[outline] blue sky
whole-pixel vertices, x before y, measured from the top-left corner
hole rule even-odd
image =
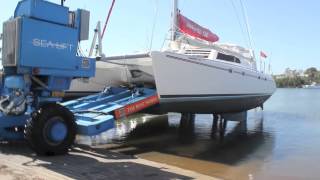
[[[282,73],[286,68],[305,69],[311,66],[320,67],[320,31],[320,1],[316,0],[270,0],[266,1],[256,0],[243,0],[245,3],[252,33],[254,48],[258,56],[260,50],[264,51],[268,54],[267,64],[270,60],[274,74]],[[160,50],[170,27],[170,17],[172,0],[117,0],[114,9],[103,44],[105,55],[116,55],[149,50],[151,38],[153,23],[156,23],[153,40],[152,50]],[[182,13],[200,24],[206,26],[220,36],[220,42],[227,42],[247,46],[248,42],[246,35],[243,32],[244,25],[243,17],[239,17],[242,25],[240,26],[236,12],[241,16],[241,7],[238,0],[184,0],[180,0],[180,8]],[[91,11],[91,30],[92,32],[98,20],[104,21],[112,0],[67,0],[66,5],[72,7],[70,9],[83,8]],[[0,18],[1,22],[7,20],[13,13],[18,0],[9,0],[2,4],[1,9]],[[82,49],[88,50],[89,41],[82,44]],[[236,10],[234,10],[231,1],[235,4]],[[61,0],[50,0],[59,3]],[[156,14],[156,8],[158,11],[158,17]]]

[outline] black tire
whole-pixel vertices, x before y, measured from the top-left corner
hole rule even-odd
[[[47,104],[41,107],[40,107],[38,111],[34,112],[27,122],[24,130],[25,138],[28,142],[30,146],[38,155],[42,155],[49,156],[66,154],[69,150],[73,144],[75,139],[76,133],[77,132],[76,127],[75,118],[72,112],[71,112],[66,108],[60,105],[56,104]],[[65,137],[60,141],[55,141],[49,138],[48,131],[48,127],[51,128],[52,123],[56,123],[57,119],[60,121],[58,122],[63,124],[67,131]]]

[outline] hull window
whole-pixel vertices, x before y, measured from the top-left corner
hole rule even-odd
[[[240,64],[241,63],[240,59],[234,56],[228,55],[222,53],[218,53],[217,58],[217,59],[226,61],[231,62],[239,63]]]

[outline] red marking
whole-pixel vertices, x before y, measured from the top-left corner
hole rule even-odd
[[[265,54],[263,51],[260,51],[260,56],[263,58],[267,58],[266,52]]]
[[[207,41],[211,42],[215,42],[219,40],[219,37],[215,34],[210,31],[210,30],[203,27],[199,25],[193,21],[184,16],[180,14],[178,16],[179,24],[179,28],[182,33]]]
[[[114,111],[115,119],[118,119],[129,116],[130,115],[138,112],[154,105],[159,103],[159,100],[158,95],[154,95],[154,96],[149,97],[143,100],[136,102],[132,104],[129,104],[125,106],[122,108],[118,109]]]

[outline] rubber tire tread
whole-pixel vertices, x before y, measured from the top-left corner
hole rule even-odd
[[[66,108],[61,105],[53,103],[49,103],[51,104],[46,104],[41,107],[35,112],[33,112],[31,116],[27,121],[25,126],[24,135],[31,149],[35,151],[39,155],[43,156],[47,156],[62,155],[67,153],[74,143],[77,131],[76,128],[75,118],[72,112],[71,112]],[[47,121],[51,118],[56,116],[60,116],[63,120],[67,127],[67,132],[68,130],[67,136],[64,141],[57,145],[53,145],[46,142],[43,136],[43,130]]]

